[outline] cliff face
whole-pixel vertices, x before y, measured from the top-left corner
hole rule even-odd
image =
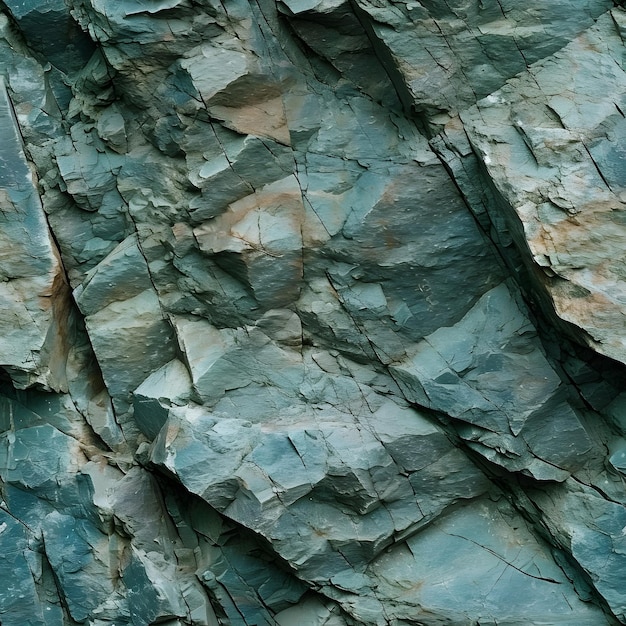
[[[390,626],[461,624],[626,624],[626,210],[624,10],[609,0],[394,2],[359,0],[6,0],[0,3],[0,333],[0,620],[3,626],[109,625]]]

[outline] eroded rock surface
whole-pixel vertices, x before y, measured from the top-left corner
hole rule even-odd
[[[614,2],[385,2],[353,1],[7,0],[0,4],[0,210],[3,249],[0,255],[0,622],[5,626],[184,626],[392,626],[462,624],[554,624],[592,626],[626,623],[624,534],[626,526],[626,378],[624,275],[624,10]]]

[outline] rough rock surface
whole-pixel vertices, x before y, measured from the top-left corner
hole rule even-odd
[[[0,3],[0,332],[0,622],[4,626],[152,626],[388,626],[478,624],[626,625],[626,305],[625,14],[622,3],[599,0],[513,3],[509,0],[390,2],[381,0],[6,0]]]

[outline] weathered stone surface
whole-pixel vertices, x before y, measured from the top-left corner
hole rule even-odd
[[[422,620],[432,624],[484,622],[493,623],[501,620],[509,624],[540,623],[544,620],[552,624],[601,624],[608,623],[599,608],[585,604],[574,594],[564,596],[562,585],[567,585],[567,577],[546,546],[535,538],[508,503],[479,500],[441,517],[425,530],[408,540],[394,551],[379,557],[370,567],[379,582],[376,595],[390,597],[383,605],[388,620],[398,618],[413,622]]]
[[[163,313],[149,273],[145,258],[134,236],[121,243],[87,275],[84,282],[74,292],[75,300],[85,317],[86,326],[108,390],[119,411],[123,413],[129,406],[129,394],[156,369],[168,362],[175,355],[171,328]]]
[[[504,82],[538,60],[557,51],[612,7],[612,3],[600,0],[577,6],[577,10],[569,11],[567,2],[555,2],[547,6],[541,2],[533,2],[522,7],[514,2],[497,0],[485,2],[422,2],[417,5],[381,6],[373,2],[359,1],[357,15],[367,15],[366,28],[374,46],[406,102],[429,123],[441,123],[445,113],[453,113],[497,90]]]
[[[612,611],[622,623],[625,618],[625,605],[623,596],[618,590],[623,583],[623,567],[621,563],[624,557],[624,535],[623,530],[626,525],[623,503],[608,500],[598,495],[596,491],[585,485],[574,482],[568,482],[548,496],[540,491],[529,493],[531,501],[544,512],[548,530],[555,538],[564,547],[589,575],[595,587],[599,589],[610,606]]]
[[[9,372],[16,384],[23,387],[37,382],[57,390],[65,388],[64,362],[68,347],[64,340],[63,326],[67,323],[69,304],[67,287],[56,248],[48,228],[37,189],[23,150],[22,139],[4,81],[0,82],[0,117],[2,121],[2,147],[0,153],[0,189],[2,208],[2,253],[0,263],[0,299],[2,303],[0,322],[6,329],[0,349],[0,365]]]
[[[626,624],[622,562],[626,463],[626,400],[622,297],[624,138],[623,8],[607,0],[517,4],[510,2],[231,1],[143,0],[7,0],[0,9],[0,114],[4,120],[0,164],[2,250],[0,263],[0,621],[9,625],[398,626],[453,624]]]
[[[624,361],[623,279],[619,251],[622,247],[624,199],[623,154],[620,147],[624,130],[623,115],[626,75],[622,67],[623,42],[616,27],[623,19],[623,12],[618,9],[606,14],[594,25],[544,62],[539,62],[461,115],[470,141],[484,164],[509,230],[533,276],[533,283],[546,307],[553,309],[560,318],[581,330],[572,330],[596,350],[619,361]]]
[[[458,324],[451,328],[440,328],[417,345],[416,350],[405,362],[392,366],[391,370],[407,398],[416,403],[436,410],[455,420],[455,428],[468,445],[491,461],[513,471],[520,471],[541,480],[564,480],[570,471],[578,469],[594,445],[575,412],[568,403],[561,381],[546,359],[532,326],[513,298],[504,283],[488,292]]]
[[[241,415],[236,394],[228,404],[220,403],[211,417],[200,407],[174,409],[154,445],[152,460],[170,470],[191,491],[234,520],[270,539],[276,550],[304,579],[345,589],[350,578],[358,578],[364,566],[396,539],[411,533],[458,500],[480,495],[489,485],[480,472],[454,448],[444,434],[413,411],[377,396],[365,387],[354,390],[351,412],[340,413],[337,408],[301,405],[298,409],[293,405],[274,412],[273,420],[258,424],[227,416],[226,409]],[[366,406],[371,410],[380,403],[380,408],[366,420]],[[264,404],[257,389],[257,407]],[[306,426],[313,418],[314,413],[316,427]],[[360,396],[361,411],[354,412]],[[228,459],[222,458],[224,449],[229,449]],[[335,375],[333,385],[342,384]]]
[[[150,375],[133,393],[133,418],[139,429],[151,440],[155,438],[163,426],[168,416],[168,410],[171,405],[184,405],[191,399],[192,385],[188,369],[178,359],[174,359]]]
[[[14,534],[14,542],[4,566],[10,568],[2,578],[8,582],[0,591],[4,623],[51,624],[79,622],[89,619],[95,623],[114,623],[132,614],[131,624],[148,624],[158,618],[173,615],[187,616],[190,610],[183,599],[195,585],[197,598],[203,597],[190,565],[186,574],[174,555],[176,548],[170,543],[163,545],[154,539],[168,534],[158,489],[149,475],[138,467],[125,474],[109,465],[85,432],[79,433],[81,415],[73,414],[74,428],[82,441],[59,431],[42,417],[14,400],[7,408],[14,419],[4,426],[0,446],[0,463],[3,486],[3,510],[9,511],[3,530]],[[214,624],[211,606],[205,600],[203,621],[198,618],[197,624]],[[147,607],[136,601],[137,596],[154,598]],[[31,454],[35,446],[41,450],[34,463]],[[63,428],[71,428],[72,424],[64,423]]]

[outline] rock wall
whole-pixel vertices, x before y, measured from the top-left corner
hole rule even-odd
[[[394,2],[360,0],[2,0],[0,17],[0,621],[3,626],[217,626],[386,626],[477,624],[597,626],[626,623],[626,159],[625,11],[609,0],[463,0]]]

